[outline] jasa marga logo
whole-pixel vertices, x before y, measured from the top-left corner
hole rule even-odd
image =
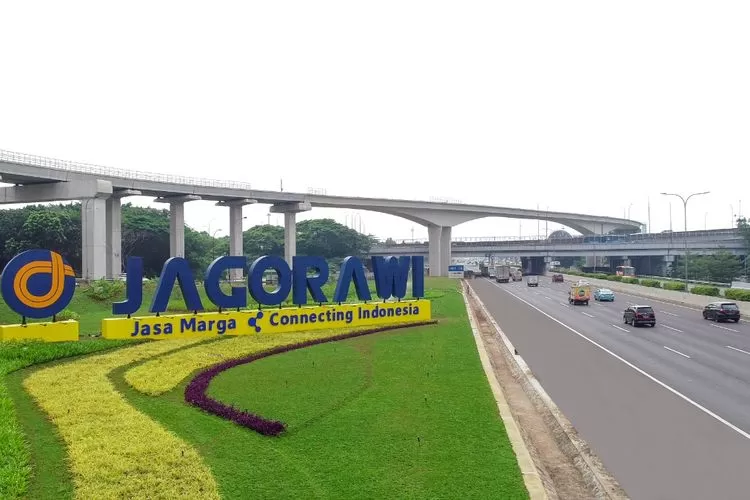
[[[9,261],[0,276],[0,290],[7,305],[20,316],[38,319],[52,317],[59,313],[68,306],[73,297],[76,287],[75,274],[71,265],[67,263],[61,255],[53,251],[36,249],[22,252]]]

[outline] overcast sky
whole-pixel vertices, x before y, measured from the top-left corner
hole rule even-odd
[[[669,204],[662,191],[685,193],[710,190],[712,194],[690,200],[688,229],[727,228],[742,201],[744,214],[750,213],[750,142],[749,3],[676,1],[476,2],[405,1],[353,2],[302,2],[3,2],[0,8],[0,148],[114,167],[251,182],[256,188],[293,190],[324,189],[329,194],[403,198],[449,198],[471,203],[576,212],[632,218],[647,224],[650,198],[652,230],[669,229]],[[316,209],[298,218],[335,217],[384,238],[426,237],[427,229],[392,216],[345,210]],[[453,236],[537,235],[537,222],[488,217],[454,227]],[[199,230],[228,231],[228,211],[205,201],[186,205],[187,223]],[[267,222],[268,206],[245,207],[246,227]],[[674,230],[683,228],[682,202],[671,199]],[[149,205],[149,198],[129,198],[134,204]],[[280,216],[272,215],[271,223],[284,223]]]

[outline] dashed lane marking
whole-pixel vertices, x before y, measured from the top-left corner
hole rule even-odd
[[[624,332],[629,333],[630,331],[617,325],[612,324],[611,326],[619,330]]]
[[[710,326],[715,328],[733,332],[736,333],[741,333],[737,330],[733,329],[717,325],[713,324],[710,325]]]
[[[678,329],[670,326],[669,325],[661,324],[661,326],[670,330],[672,330],[679,333],[684,333],[684,331]]]
[[[730,346],[725,346],[728,348],[745,354],[750,355],[750,352],[737,348]]]
[[[729,428],[750,441],[750,433],[743,430],[709,409],[701,405],[684,394],[658,379],[652,375],[600,344],[566,324],[540,309],[511,291],[505,289],[505,292],[514,297],[528,306],[595,346],[637,372],[646,377],[658,385],[684,400],[686,402]],[[619,329],[624,330],[616,325],[611,325]]]
[[[596,317],[592,315],[583,311],[581,311],[581,315],[582,314],[588,317],[592,318]]]
[[[680,352],[676,350],[666,346],[663,346],[664,348],[668,350],[684,357],[690,359],[690,356]]]

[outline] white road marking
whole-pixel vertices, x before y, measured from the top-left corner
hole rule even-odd
[[[666,346],[662,346],[666,349],[670,351],[690,359],[690,356],[673,349]]]
[[[737,348],[730,346],[725,346],[728,348],[736,351],[741,352],[745,354],[750,355],[750,352]]]
[[[716,328],[725,330],[737,333],[741,333],[737,330],[736,330],[729,328],[713,324],[712,324],[709,326]]]
[[[592,315],[585,312],[581,311],[581,315],[582,314],[588,317],[592,318],[596,317]]]
[[[512,292],[505,290],[506,292],[533,309],[537,311],[553,321],[592,344],[639,373],[670,392],[679,397],[688,403],[726,426],[739,434],[750,441],[750,433],[746,432],[707,408],[701,405],[680,392],[615,353],[566,324],[543,311],[537,307]],[[611,325],[623,330],[625,330],[615,325]]]
[[[559,304],[565,307],[570,307],[570,305],[568,304],[564,304],[566,303],[559,302]]]
[[[678,315],[674,313],[666,311],[660,310],[660,313],[666,314],[671,316],[678,317]]]
[[[551,297],[547,296],[545,296],[545,300],[546,299],[552,300]]]
[[[628,330],[617,325],[612,324],[611,326],[612,326],[617,329],[622,331],[625,332],[629,333],[629,330]]]
[[[669,326],[670,325],[661,324],[662,327],[672,330],[679,333],[684,333],[683,331],[673,327]]]

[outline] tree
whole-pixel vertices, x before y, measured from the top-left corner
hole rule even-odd
[[[743,237],[745,241],[746,246],[746,250],[750,250],[750,222],[744,217],[742,217],[737,219],[737,227],[740,233]]]
[[[124,267],[128,257],[133,256],[142,257],[144,266],[144,273],[148,276],[155,276],[159,274],[164,262],[169,257],[169,210],[138,207],[128,203],[122,206],[122,258]]]
[[[245,255],[252,259],[265,255],[284,256],[284,228],[267,224],[252,227],[243,233],[243,246]]]
[[[374,240],[372,237],[360,233],[339,223],[332,219],[312,219],[298,223],[298,241],[297,245],[298,253],[305,255],[318,255],[327,258],[339,258],[349,256],[361,256],[369,252]]]
[[[52,250],[65,255],[67,236],[63,228],[69,224],[63,224],[61,218],[65,216],[51,211],[35,211],[28,216],[22,225],[20,232],[6,241],[6,247],[11,253],[16,254],[26,250],[37,248]]]
[[[709,281],[723,283],[729,283],[742,273],[742,264],[739,258],[728,251],[721,250],[711,255],[688,255],[688,277],[690,280],[705,281]],[[685,261],[682,256],[678,256],[675,261],[672,267],[672,277],[682,279],[684,279],[684,267]]]

